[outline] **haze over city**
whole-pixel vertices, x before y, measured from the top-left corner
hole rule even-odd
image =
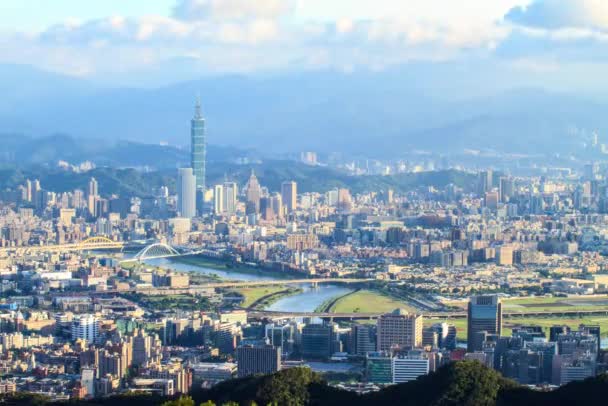
[[[608,386],[608,109],[607,91],[608,3],[598,0],[61,0],[4,0],[0,1],[0,361],[0,403],[11,405],[160,405],[167,406],[340,405],[604,405]]]

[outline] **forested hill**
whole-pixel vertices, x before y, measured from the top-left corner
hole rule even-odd
[[[191,395],[170,399],[146,395],[131,394],[87,401],[64,403],[71,405],[96,406],[110,405],[115,406],[146,406],[159,405],[170,406],[257,405],[298,406],[302,405],[321,406],[394,406],[454,406],[458,405],[479,406],[568,406],[583,405],[588,406],[605,405],[608,394],[608,375],[602,375],[580,382],[571,383],[553,391],[534,391],[505,378],[495,371],[487,368],[476,361],[462,361],[447,365],[436,372],[409,383],[395,385],[374,393],[360,395],[327,386],[320,375],[307,368],[297,368],[287,369],[271,375],[238,379],[224,382],[209,390],[194,391]],[[2,403],[8,405],[45,404],[45,397],[24,394],[3,397]]]
[[[241,188],[254,170],[261,184],[273,191],[279,191],[282,181],[293,180],[298,183],[298,192],[323,192],[335,188],[348,188],[354,193],[386,190],[391,188],[399,192],[404,192],[417,187],[426,186],[443,187],[451,183],[467,188],[474,184],[474,174],[454,170],[431,172],[407,173],[390,176],[351,176],[343,172],[325,167],[314,167],[291,161],[278,161],[270,160],[261,164],[249,165],[241,165],[225,162],[215,162],[207,167],[207,184],[211,186],[227,179],[238,183]],[[0,190],[13,189],[24,183],[26,179],[39,179],[43,189],[59,192],[72,191],[77,188],[85,190],[90,177],[95,177],[99,183],[99,189],[102,196],[108,196],[114,194],[142,197],[152,195],[154,189],[164,185],[174,192],[177,169],[166,169],[151,171],[129,168],[121,168],[100,167],[84,172],[79,172],[46,166],[37,165],[25,167],[12,166],[0,168]]]

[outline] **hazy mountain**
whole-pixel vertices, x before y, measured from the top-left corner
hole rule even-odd
[[[60,161],[66,161],[72,164],[79,164],[85,161],[91,161],[98,166],[123,167],[147,167],[155,169],[174,169],[181,166],[187,166],[190,161],[190,149],[156,144],[146,144],[129,141],[100,139],[95,138],[87,139],[77,139],[71,136],[60,134],[42,137],[31,137],[13,133],[0,134],[0,143],[3,147],[0,151],[0,164],[22,168],[41,165],[53,167]],[[252,159],[258,158],[259,154],[254,151],[222,146],[208,145],[207,158],[210,165],[218,161],[231,161],[237,158],[244,157]]]
[[[324,152],[336,151],[394,156],[415,149],[443,151],[468,148],[491,149],[514,152],[568,152],[581,146],[588,137],[589,130],[598,129],[601,133],[608,129],[603,117],[607,104],[587,100],[580,97],[534,89],[504,91],[498,85],[487,87],[497,91],[492,95],[472,87],[471,77],[456,74],[452,77],[467,77],[465,82],[450,85],[445,78],[445,66],[423,73],[420,67],[376,73],[360,72],[349,74],[334,72],[310,72],[262,77],[227,76],[213,77],[151,89],[101,87],[83,80],[39,71],[27,67],[0,65],[0,88],[4,95],[0,102],[0,132],[14,132],[37,136],[60,132],[72,135],[78,139],[96,139],[103,143],[120,139],[153,144],[165,140],[175,145],[187,145],[189,141],[189,124],[196,95],[200,91],[211,144],[256,148],[262,151],[296,151],[309,149]],[[438,90],[442,85],[451,91],[443,98]],[[457,92],[469,87],[471,92]]]

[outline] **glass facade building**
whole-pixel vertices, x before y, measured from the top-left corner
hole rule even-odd
[[[191,122],[191,164],[196,180],[196,189],[204,192],[206,189],[205,181],[206,177],[206,145],[205,122],[204,118],[202,117],[200,100],[197,100],[195,108],[195,114]]]

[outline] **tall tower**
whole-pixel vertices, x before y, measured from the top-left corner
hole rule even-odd
[[[180,168],[178,171],[178,181],[177,185],[178,199],[178,207],[177,207],[181,217],[192,218],[196,216],[196,179],[191,168]]]
[[[468,325],[467,352],[481,351],[483,346],[483,335],[488,334],[501,336],[502,331],[502,305],[500,299],[494,295],[488,296],[477,296],[471,297],[468,306],[467,323]]]
[[[195,114],[191,122],[191,164],[196,180],[196,188],[204,194],[206,187],[205,181],[206,171],[206,146],[205,121],[202,116],[201,109],[200,99],[197,99],[195,110]]]
[[[282,201],[285,208],[288,214],[296,210],[297,200],[297,183],[293,181],[287,181],[282,183],[281,188]]]

